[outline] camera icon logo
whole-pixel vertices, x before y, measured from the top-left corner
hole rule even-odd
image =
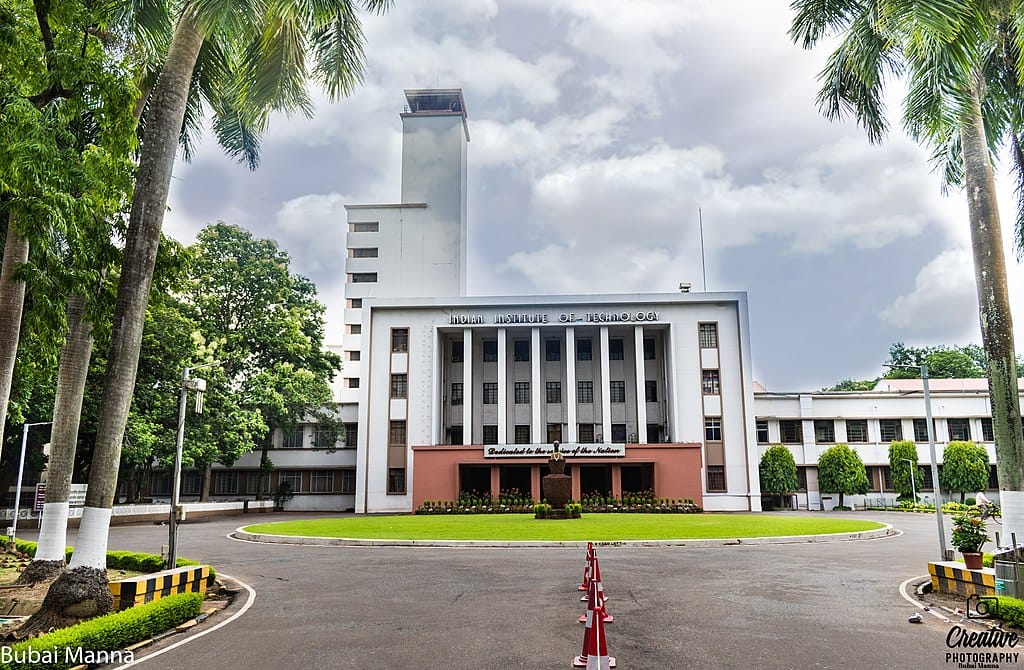
[[[970,619],[988,618],[990,616],[998,616],[999,612],[999,605],[998,598],[991,596],[981,596],[977,594],[972,594],[967,599],[966,616]]]

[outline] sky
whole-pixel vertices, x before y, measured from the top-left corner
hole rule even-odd
[[[636,0],[616,3],[587,0],[400,0],[385,16],[364,15],[366,80],[349,98],[332,104],[318,92],[315,118],[275,116],[263,142],[261,166],[254,172],[224,156],[211,138],[204,141],[191,163],[176,163],[164,232],[188,244],[204,225],[222,220],[278,242],[291,256],[293,270],[314,280],[328,309],[327,343],[341,342],[347,204],[391,203],[399,200],[403,89],[462,88],[472,141],[468,144],[469,294],[480,295],[675,292],[683,280],[708,291],[748,292],[754,378],[773,391],[814,391],[847,378],[875,378],[893,341],[918,346],[981,342],[964,193],[942,194],[939,177],[930,171],[926,152],[899,129],[901,82],[892,82],[888,108],[893,130],[882,145],[871,145],[853,122],[828,122],[814,100],[830,44],[808,52],[789,42],[790,0]],[[1012,247],[1012,181],[1000,176],[1001,207],[1017,341],[1024,341],[1020,268]],[[703,221],[705,262],[702,273],[699,220]]]

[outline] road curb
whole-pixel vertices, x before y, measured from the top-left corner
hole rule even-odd
[[[308,546],[373,547],[479,547],[506,548],[555,547],[586,548],[588,541],[532,541],[453,540],[369,539],[316,537],[312,536],[289,536],[246,532],[242,526],[227,536],[238,541],[257,543]],[[688,547],[747,546],[785,544],[798,544],[876,539],[896,536],[902,533],[889,524],[884,524],[883,528],[867,531],[813,535],[742,538],[650,540],[594,541],[595,546],[659,547],[664,546]]]

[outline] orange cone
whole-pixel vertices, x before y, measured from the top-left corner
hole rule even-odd
[[[609,670],[616,667],[616,661],[614,657],[608,656],[606,639],[604,629],[603,618],[604,610],[599,607],[595,610],[588,609],[582,654],[573,660],[573,667],[584,668],[588,670]]]
[[[593,556],[595,555],[592,541],[587,543],[587,552],[582,584],[578,586],[578,591],[588,592],[591,578],[592,562]],[[580,599],[582,600],[586,600],[586,595]]]
[[[602,612],[602,623],[614,623],[614,616],[606,612],[606,600],[600,575],[599,562],[595,556],[593,563],[594,568],[591,583],[591,588],[588,594],[588,599],[587,612],[579,618],[579,623],[584,623],[588,614],[594,610],[600,608]]]

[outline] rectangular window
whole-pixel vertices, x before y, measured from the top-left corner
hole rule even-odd
[[[395,446],[406,446],[407,432],[406,420],[391,420],[389,428],[389,439],[388,444]]]
[[[996,465],[990,465],[988,486],[987,489],[990,490],[999,490],[998,479],[998,474]]]
[[[333,493],[334,489],[334,473],[331,471],[311,471],[310,493]]]
[[[949,437],[950,441],[970,441],[970,424],[969,419],[961,418],[952,418],[947,420],[947,425],[949,433]]]
[[[458,406],[462,405],[464,396],[463,393],[463,383],[459,382],[460,383],[452,383],[451,388],[451,406]]]
[[[353,232],[379,232],[379,222],[354,222],[350,224],[350,230]]]
[[[483,348],[483,362],[497,362],[497,340],[484,340],[482,344]]]
[[[701,348],[718,348],[718,338],[717,323],[699,323],[699,343]]]
[[[171,473],[167,472],[158,472],[152,474],[150,491],[152,495],[163,496],[171,494]],[[255,493],[254,489],[251,493]]]
[[[358,433],[358,423],[344,423],[344,447],[349,448],[353,448],[357,447]]]
[[[807,492],[807,467],[798,467],[797,471],[798,485],[797,490],[803,492]]]
[[[356,485],[356,473],[355,469],[344,469],[340,471],[340,488],[339,493],[344,494],[351,495],[355,493]]]
[[[213,471],[213,493],[216,495],[229,495],[238,493],[238,472],[234,471]]]
[[[624,360],[624,342],[622,338],[609,339],[609,360]]]
[[[409,330],[406,328],[396,328],[391,331],[391,352],[398,353],[408,352],[409,338]]]
[[[704,420],[705,430],[705,440],[711,442],[717,442],[722,440],[722,436],[721,417],[709,417]]]
[[[448,429],[449,439],[449,445],[462,445],[464,441],[463,427],[459,425],[457,426],[452,426]]]
[[[281,449],[299,449],[303,448],[303,430],[301,426],[288,430],[284,430],[282,433]]]
[[[757,444],[769,444],[769,426],[768,421],[758,420],[756,423]]]
[[[924,480],[921,482],[919,490],[933,490],[933,479],[930,465],[921,468],[924,474]],[[939,471],[941,482],[941,465]]]
[[[882,443],[902,440],[902,422],[898,419],[881,419],[879,423],[880,429],[880,438]]]
[[[515,382],[514,387],[514,400],[516,404],[530,404],[530,382]]]
[[[658,385],[656,380],[645,380],[645,394],[646,402],[653,403],[658,401]]]
[[[498,444],[498,425],[483,425],[483,443],[486,445]]]
[[[852,443],[864,443],[868,442],[868,428],[866,419],[846,419],[847,442]]]
[[[196,495],[200,494],[202,485],[202,473],[198,472],[192,471],[183,474],[182,491],[182,495]]]
[[[338,432],[335,428],[327,426],[322,427],[318,425],[314,428],[312,446],[316,448],[333,448],[336,444],[338,440]]]
[[[545,361],[561,361],[561,345],[560,341],[555,339],[545,340]]]
[[[249,472],[246,478],[245,491],[246,495],[256,495],[258,492],[261,476],[260,472]],[[270,492],[270,485],[269,476],[263,475],[262,480],[263,486],[262,486],[264,495],[265,494]]]
[[[513,340],[513,358],[514,362],[528,362],[530,359],[530,340]]]
[[[576,341],[576,359],[582,361],[587,361],[592,360],[592,339],[580,339]]]
[[[881,467],[882,475],[882,484],[885,490],[892,491],[894,490],[893,483],[892,485],[891,468],[888,466]]]
[[[348,324],[348,333],[354,335],[361,334],[361,324]]]
[[[992,419],[988,417],[983,417],[980,419],[982,432],[982,437],[983,441],[988,442],[994,441],[994,433]]]
[[[407,374],[403,373],[393,373],[391,376],[391,399],[403,399],[407,398]]]
[[[406,494],[406,468],[388,468],[388,494]]]
[[[498,386],[496,382],[485,382],[483,385],[483,391],[482,400],[483,404],[497,404],[498,400]]]
[[[351,298],[347,299],[348,307],[354,309],[358,309],[362,307],[363,299],[361,298]]]
[[[378,275],[374,272],[363,272],[359,273],[349,273],[350,283],[376,283]]]
[[[802,431],[802,422],[799,420],[780,420],[780,437],[783,444],[798,444],[803,442]]]
[[[611,425],[612,433],[612,443],[626,443],[626,424],[621,423]]]
[[[346,387],[350,389],[358,389],[360,386],[360,379],[356,377],[350,378],[345,378]]]
[[[516,444],[529,444],[531,441],[531,429],[530,425],[516,425],[514,429],[515,441]]]
[[[546,382],[546,402],[549,404],[557,404],[561,403],[561,386],[560,382]]]
[[[349,361],[356,362],[361,360],[361,352],[358,350],[347,351]]]
[[[547,439],[548,443],[552,443],[555,441],[561,442],[562,438],[562,427],[560,423],[549,423],[547,426]]]
[[[278,487],[283,485],[288,486],[293,493],[300,493],[302,490],[302,477],[300,471],[292,470],[284,470],[278,472]]]
[[[352,258],[378,258],[378,248],[351,248]]]
[[[720,465],[710,465],[706,467],[707,483],[707,490],[710,492],[722,492],[727,491],[725,477],[724,466]]]
[[[577,384],[577,400],[578,404],[591,404],[594,402],[593,387],[593,381],[579,381]]]
[[[814,420],[815,440],[816,443],[835,443],[834,420]]]
[[[451,355],[450,359],[452,363],[462,363],[464,360],[464,341],[451,341]]]
[[[643,338],[643,354],[644,360],[656,360],[656,353],[655,338]]]
[[[708,395],[720,395],[720,378],[718,370],[702,370],[702,382],[703,394]]]
[[[584,444],[589,444],[594,443],[594,424],[578,424],[578,442]]]
[[[609,385],[609,395],[611,403],[625,403],[626,399],[625,385],[625,381],[611,381]]]

